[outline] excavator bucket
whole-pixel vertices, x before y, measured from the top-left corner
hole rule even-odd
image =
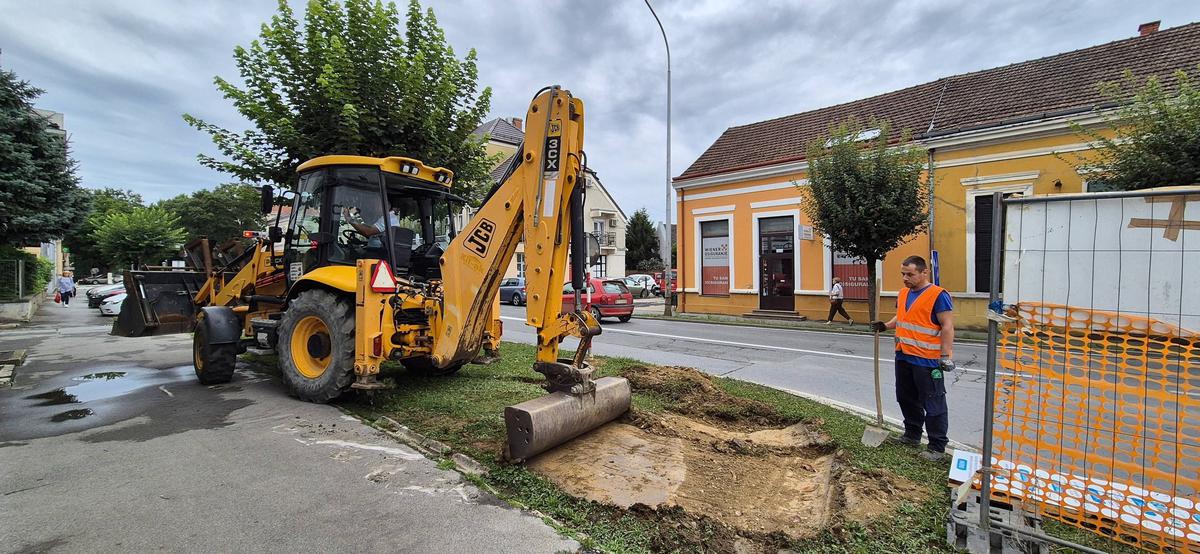
[[[127,296],[113,325],[111,335],[130,337],[192,332],[196,308],[193,299],[207,278],[204,272],[196,271],[126,271],[124,280]]]
[[[603,425],[619,417],[631,408],[631,388],[627,379],[616,377],[603,377],[595,381],[595,390],[589,393],[573,394],[566,392],[556,392],[505,408],[504,415],[507,431],[506,459],[513,461],[523,461]]]

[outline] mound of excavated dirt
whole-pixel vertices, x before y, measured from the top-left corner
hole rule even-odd
[[[866,523],[895,509],[902,501],[920,501],[923,491],[915,484],[886,472],[865,473],[843,467],[843,455],[828,438],[808,424],[785,422],[769,405],[727,394],[706,376],[691,368],[647,367],[625,372],[635,391],[648,392],[664,397],[672,413],[661,415],[635,413],[621,421],[610,424],[532,459],[527,465],[572,495],[639,511],[650,510],[671,522],[680,518],[680,509],[702,524],[714,521],[733,530],[721,540],[737,540],[738,534],[775,543],[770,537],[808,538],[831,525],[846,522]],[[680,530],[687,531],[687,526],[674,525]]]
[[[698,419],[748,427],[792,424],[781,417],[767,404],[753,400],[731,395],[716,386],[708,376],[693,368],[661,366],[647,366],[624,369],[621,376],[629,380],[634,391],[650,393],[670,402],[672,411]]]

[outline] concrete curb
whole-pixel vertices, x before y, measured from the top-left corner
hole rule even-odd
[[[831,327],[827,328],[814,328],[798,326],[778,325],[771,325],[766,323],[748,319],[744,321],[736,320],[703,320],[690,318],[672,317],[668,318],[656,315],[640,315],[635,312],[633,318],[638,319],[703,324],[749,327],[782,330],[794,330],[807,332],[828,333],[850,335],[872,336],[871,332]],[[986,344],[986,340],[963,338],[956,336],[955,342],[961,342],[977,344]],[[884,333],[880,337],[891,337],[894,335]]]
[[[859,417],[868,422],[873,422],[877,419],[875,412],[850,404],[829,398],[786,388],[768,386],[768,387],[819,403]],[[884,424],[889,430],[899,433],[903,433],[903,421],[884,415]],[[978,447],[968,445],[952,439],[947,442],[950,448],[978,453],[982,450]],[[923,439],[924,444],[928,441]]]
[[[451,451],[450,447],[438,441],[428,438],[387,416],[379,416],[382,421],[396,429],[387,429],[377,424],[370,426],[412,447],[428,457],[435,459],[450,459],[455,465],[455,469],[463,474],[479,478],[486,477],[489,473],[487,466],[461,453],[453,453],[447,458],[446,454]],[[582,543],[589,539],[588,534],[570,528],[553,517],[538,510],[519,504],[517,507],[541,519],[552,527],[561,535],[572,538]],[[489,493],[503,500],[503,496],[484,481],[476,481],[476,485],[486,489]],[[359,419],[355,414],[347,414]]]

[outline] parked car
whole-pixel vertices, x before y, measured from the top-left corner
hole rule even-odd
[[[91,288],[85,292],[89,308],[100,308],[104,300],[114,295],[120,294],[125,292],[125,288],[123,284],[116,284],[112,285],[107,285]]]
[[[622,322],[627,322],[631,319],[634,309],[633,296],[623,281],[615,279],[608,280],[597,278],[590,278],[588,282],[586,293],[581,294],[581,309],[590,311],[599,322],[603,317],[615,317]],[[574,290],[570,282],[563,286],[563,313],[570,312],[575,310]]]
[[[526,300],[526,288],[524,278],[507,278],[501,281],[499,294],[501,302],[507,302],[515,306],[524,304]]]
[[[634,274],[626,276],[623,280],[635,298],[646,298],[652,295],[656,295],[661,294],[661,289],[650,274]]]
[[[664,274],[661,270],[653,274],[653,277],[656,283],[659,288],[659,294],[662,294]],[[677,270],[672,269],[670,273],[673,287],[677,287],[679,282],[678,281],[678,274]]]
[[[127,298],[127,293],[121,291],[121,293],[107,297],[103,301],[99,306],[101,314],[107,316],[117,316],[120,312],[123,302]]]

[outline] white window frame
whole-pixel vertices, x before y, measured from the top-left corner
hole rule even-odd
[[[735,272],[735,254],[736,248],[734,218],[733,214],[694,217],[694,249],[693,280],[695,292],[702,294],[702,246],[701,223],[705,222],[727,220],[729,244],[729,253],[728,257],[730,285],[728,294],[734,294]]]
[[[966,210],[966,231],[965,235],[966,245],[966,292],[970,294],[986,294],[977,292],[975,279],[976,271],[975,256],[976,252],[975,243],[975,211],[976,197],[990,195],[997,192],[1006,193],[1019,193],[1028,195],[1033,193],[1033,181],[1026,183],[1019,184],[984,186],[967,189],[965,206]]]
[[[753,282],[751,290],[757,295],[761,296],[760,240],[759,227],[759,220],[765,218],[792,216],[794,270],[795,282],[793,286],[793,294],[799,291],[802,280],[801,270],[802,266],[800,248],[801,243],[799,230],[800,226],[800,209],[791,210],[756,212],[752,212],[752,230]]]

